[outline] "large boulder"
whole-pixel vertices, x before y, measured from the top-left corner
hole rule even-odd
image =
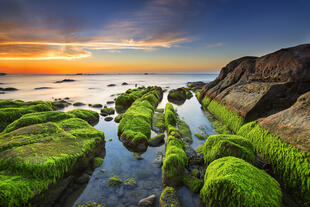
[[[201,91],[200,100],[201,102],[205,96],[228,106],[231,110],[235,111],[247,121],[250,121],[273,114],[288,108],[294,104],[299,96],[310,89],[310,74],[308,70],[310,69],[310,44],[306,44],[290,48],[282,49],[273,53],[258,58],[254,57],[246,57],[240,58],[231,62],[222,69],[217,79],[205,85]]]
[[[284,141],[302,150],[302,151],[310,153],[310,138],[309,140],[310,134],[310,92],[308,92],[303,95],[299,97],[296,103],[291,107],[285,110],[275,114],[259,120],[258,123],[260,125],[266,130],[273,133],[280,137]]]

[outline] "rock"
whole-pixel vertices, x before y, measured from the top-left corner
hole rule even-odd
[[[162,133],[164,132],[166,128],[165,124],[164,115],[163,113],[154,113],[154,114],[152,118],[152,130],[158,133]]]
[[[163,108],[159,108],[154,110],[156,111],[154,112],[163,113],[164,113],[164,109]]]
[[[310,92],[307,92],[298,98],[297,102],[291,107],[285,110],[272,115],[265,118],[260,119],[258,122],[259,125],[266,130],[280,137],[283,141],[292,145],[300,149],[304,152],[310,153],[310,118],[309,120],[310,114]]]
[[[104,120],[107,121],[112,121],[113,119],[113,117],[105,117]]]
[[[116,187],[122,184],[123,181],[117,176],[113,176],[109,178],[108,182],[109,186],[114,187]]]
[[[129,84],[125,82],[124,82],[120,85],[124,85],[122,86],[127,85]]]
[[[42,90],[47,89],[51,89],[51,87],[38,87],[33,89],[38,90]]]
[[[141,157],[141,153],[135,152],[134,151],[133,156],[136,160],[142,160],[145,158]]]
[[[154,194],[152,195],[151,195],[145,198],[141,199],[138,203],[138,207],[153,207],[155,203],[155,201],[156,195]]]
[[[102,108],[101,111],[101,115],[104,116],[112,115],[116,112],[115,111],[113,108],[109,108],[105,107],[106,108]]]
[[[8,74],[4,73],[0,73],[0,76],[6,76]]]
[[[130,188],[131,189],[136,187],[137,186],[136,181],[134,178],[127,178],[124,183],[124,184],[126,188]]]
[[[175,189],[171,187],[165,187],[165,188],[160,197],[160,207],[181,207],[181,204],[177,195],[177,193]]]
[[[156,167],[160,168],[162,166],[163,162],[163,157],[164,157],[163,153],[159,151],[158,153],[157,151],[157,155],[156,158],[153,162],[153,165]]]
[[[107,104],[114,104],[114,101],[107,101]]]
[[[77,102],[73,103],[73,106],[84,106],[85,104],[81,102]]]
[[[162,133],[155,136],[156,137],[151,138],[149,142],[149,146],[154,147],[160,146],[161,145],[165,143],[165,135],[166,134]]]
[[[305,44],[294,47],[283,49],[261,57],[246,57],[240,58],[231,62],[222,69],[217,79],[209,83],[204,86],[199,97],[200,101],[206,96],[228,106],[231,110],[235,111],[247,121],[251,121],[261,117],[265,117],[286,109],[293,105],[299,96],[310,89],[310,74],[308,70],[310,66],[310,61],[309,57],[310,51],[310,44]]]
[[[61,81],[57,81],[54,83],[59,83],[70,82],[74,82],[76,80],[70,79],[64,79]]]
[[[52,105],[55,110],[64,108],[70,106],[68,105],[73,105],[71,103],[64,100],[60,100],[52,102]]]
[[[7,87],[9,88],[0,88],[0,91],[17,91],[18,89],[11,87]]]
[[[79,177],[76,181],[78,184],[84,184],[88,182],[90,178],[90,176],[89,175],[84,173],[84,174]]]
[[[113,141],[112,137],[111,139],[110,137],[109,141]]]
[[[117,124],[118,123],[119,123],[122,118],[122,114],[120,114],[118,115],[114,118],[114,120]]]
[[[108,84],[107,87],[112,87],[116,86],[116,84]]]
[[[101,104],[89,104],[90,107],[97,108],[102,108],[104,106]]]
[[[76,205],[79,207],[104,207],[104,206],[94,201],[88,201],[88,202],[81,204]]]
[[[208,135],[207,134],[201,135],[203,134],[196,133],[195,135],[198,139],[202,140],[206,140],[208,137]]]
[[[207,83],[200,81],[196,81],[198,82],[187,82],[187,87],[188,87],[194,90],[199,89],[200,89]]]
[[[173,89],[169,91],[168,97],[168,101],[176,104],[180,105],[184,103],[186,99],[186,90],[183,88],[179,88],[177,89]]]

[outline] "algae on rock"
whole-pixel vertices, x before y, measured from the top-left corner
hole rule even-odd
[[[282,195],[280,186],[278,182],[264,171],[257,168],[241,159],[233,157],[225,157],[213,161],[208,167],[205,174],[204,185],[200,192],[200,197],[206,205],[206,207],[211,207],[215,206],[224,207],[228,206],[235,207],[243,206],[252,207],[262,206],[275,207],[281,207]]]

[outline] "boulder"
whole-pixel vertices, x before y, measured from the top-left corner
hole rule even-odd
[[[155,201],[156,195],[154,194],[152,195],[151,195],[145,198],[141,199],[138,203],[138,207],[153,207],[155,203]]]
[[[310,92],[308,92],[303,95],[299,97],[296,103],[291,107],[285,110],[267,117],[259,120],[258,123],[260,125],[266,130],[280,137],[284,141],[300,149],[305,152],[310,153],[310,138],[309,140],[310,134]]]
[[[240,58],[231,62],[222,69],[218,77],[213,81],[205,85],[202,90],[199,98],[201,102],[204,97],[214,99],[220,103],[228,106],[231,110],[235,111],[247,121],[250,121],[273,114],[288,108],[295,103],[298,97],[310,89],[310,77],[309,73],[310,63],[310,44],[306,44],[290,48],[282,49],[273,53],[260,57],[246,57]]]
[[[166,187],[162,193],[160,197],[160,207],[181,207],[181,204],[177,195],[177,193],[175,189],[171,187]]]
[[[154,147],[160,146],[160,145],[164,144],[165,140],[165,135],[166,134],[163,133],[159,134],[150,139],[149,144],[149,146]]]
[[[186,90],[183,88],[179,88],[177,89],[173,89],[169,91],[168,97],[168,101],[176,104],[180,105],[184,103],[187,97],[186,94]]]

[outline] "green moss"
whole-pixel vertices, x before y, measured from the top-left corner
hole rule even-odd
[[[273,172],[281,179],[284,184],[285,188],[286,188],[296,195],[303,201],[305,205],[310,205],[310,167],[309,154],[302,152],[297,148],[290,145],[282,141],[279,137],[275,135],[270,133],[262,128],[254,122],[250,122],[242,127],[237,134],[247,138],[253,145],[256,152],[262,155],[264,159],[268,160],[272,166]]]
[[[88,106],[95,108],[102,108],[102,104],[91,104]]]
[[[14,121],[18,119],[25,114],[37,112],[48,111],[52,111],[52,106],[50,102],[35,101],[33,102],[13,101],[0,101],[0,132],[8,125]]]
[[[177,117],[173,107],[171,103],[167,103],[165,109],[165,124],[167,128],[169,125],[176,126],[177,121]]]
[[[178,119],[177,125],[180,131],[182,137],[184,141],[190,144],[193,142],[192,138],[192,134],[189,126],[185,121]]]
[[[111,108],[105,107],[107,108],[102,108],[101,110],[101,114],[104,115],[111,115],[115,113],[115,110],[112,108]]]
[[[165,188],[162,193],[160,197],[160,206],[163,207],[181,207],[181,204],[177,196],[177,194],[176,190],[172,187],[165,187]]]
[[[0,169],[2,169],[0,176],[0,206],[24,206],[36,195],[47,189],[49,184],[55,182],[73,169],[76,163],[79,159],[83,158],[99,144],[104,138],[104,133],[90,126],[87,122],[68,113],[60,112],[53,113],[49,112],[41,112],[25,115],[17,120],[8,133],[3,133],[0,137]],[[28,117],[31,121],[25,121]]]
[[[238,158],[232,157],[225,157],[213,161],[208,167],[205,174],[204,185],[200,192],[201,197],[206,206],[224,206],[237,207],[241,206],[254,207],[260,206],[277,207],[281,206],[282,195],[279,183],[265,172],[256,168],[250,164]]]
[[[110,177],[108,181],[109,186],[114,187],[121,185],[123,181],[117,176],[112,176],[114,177]]]
[[[99,122],[99,114],[97,112],[89,110],[81,109],[77,109],[70,111],[67,113],[75,115],[75,117],[80,118],[88,122],[89,124],[94,125]]]
[[[204,110],[206,110],[208,107],[211,101],[211,99],[205,96],[202,100],[201,104]]]
[[[154,112],[155,109],[160,100],[160,97],[162,92],[161,88],[154,88],[154,89],[145,94],[140,98],[135,101],[131,106],[122,116],[122,118],[118,127],[118,134],[121,140],[125,145],[125,146],[131,150],[141,152],[146,150],[151,133],[151,123]],[[137,148],[139,145],[144,147],[140,149]],[[157,104],[153,101],[157,99]]]
[[[198,139],[203,140],[204,140],[208,138],[208,135],[204,135],[197,133],[195,135]]]
[[[114,120],[117,124],[118,123],[119,123],[122,118],[122,114],[120,114],[118,115],[114,118]]]
[[[184,88],[177,88],[179,89],[174,89],[170,90],[167,99],[168,97],[168,101],[176,104],[180,104],[179,105],[184,103],[187,97],[187,90]],[[189,93],[191,94],[190,91]],[[188,96],[190,96],[189,94]]]
[[[166,128],[165,125],[165,118],[163,113],[154,113],[154,115],[152,119],[152,129],[156,132],[160,133],[164,132]]]
[[[192,169],[191,171],[191,175],[195,177],[198,177],[199,175],[200,174],[198,169]]]
[[[169,136],[167,142],[166,148],[165,157],[163,161],[162,171],[162,175],[163,185],[166,186],[177,186],[181,184],[182,183],[182,179],[184,175],[185,167],[186,166],[188,161],[185,153],[183,149],[183,141],[179,139],[172,136]]]
[[[198,179],[198,178],[187,175],[186,174],[183,178],[183,184],[191,190],[192,192],[197,193],[199,192],[203,185],[203,184],[202,180]]]
[[[97,168],[101,166],[103,164],[104,160],[103,158],[99,157],[95,157],[94,160],[94,167]]]
[[[134,101],[141,97],[148,92],[155,89],[153,88],[155,87],[150,87],[146,88],[142,87],[142,88],[133,89],[129,89],[124,93],[121,94],[116,98],[115,103],[116,110],[119,112],[123,112],[127,110],[132,104]]]
[[[208,110],[212,113],[219,119],[228,125],[230,129],[231,129],[236,133],[244,123],[244,122],[243,118],[240,117],[237,112],[232,111],[228,109],[225,105],[221,104],[214,100],[212,100],[208,106]]]
[[[256,159],[256,157],[252,144],[246,139],[240,136],[234,135],[230,135],[221,134],[217,135],[213,135],[209,136],[202,148],[202,153],[204,156],[204,160],[207,165],[213,161],[219,158],[228,156],[232,156],[240,158],[251,163],[255,163]]]
[[[135,185],[136,183],[136,182],[135,178],[127,178],[124,183],[126,185]]]
[[[188,90],[186,90],[186,99],[191,99],[193,97],[192,93]]]
[[[56,122],[61,120],[76,117],[72,114],[71,114],[59,111],[49,111],[47,112],[41,112],[26,114],[21,117],[17,120],[7,126],[3,132],[3,133],[7,133],[22,127],[28,126],[34,124],[44,123],[52,121],[52,122]]]

